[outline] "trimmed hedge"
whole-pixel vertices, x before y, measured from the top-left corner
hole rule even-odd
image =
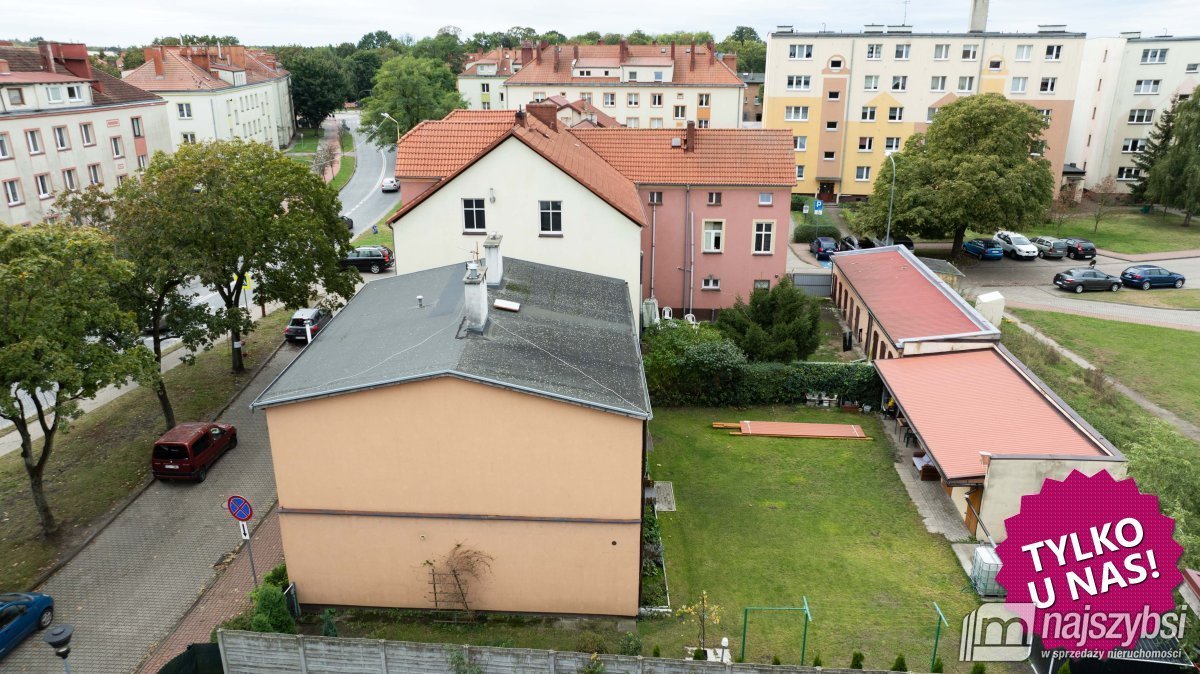
[[[800,223],[795,226],[793,234],[793,243],[808,243],[818,237],[824,236],[832,238],[836,241],[840,238],[840,231],[834,226],[828,225],[808,224]]]
[[[689,376],[652,384],[650,392],[652,403],[657,406],[724,406],[745,407],[768,404],[801,404],[809,393],[823,393],[828,396],[837,396],[842,400],[877,405],[882,393],[882,386],[874,367],[868,363],[801,362],[791,363],[740,363],[730,367],[728,363],[721,363],[714,372],[692,370]],[[697,367],[697,359],[689,364]]]

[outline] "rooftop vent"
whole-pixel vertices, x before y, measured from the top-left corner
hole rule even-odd
[[[886,29],[888,33],[894,33],[909,34],[913,32],[912,25],[905,25],[888,25]]]
[[[496,299],[493,304],[493,307],[507,311],[518,312],[520,308],[520,303],[508,300],[500,299]]]
[[[1067,24],[1039,24],[1037,33],[1061,33],[1066,32]]]
[[[777,32],[786,33],[793,32],[793,25],[777,25]]]
[[[1140,31],[1127,31],[1125,32],[1121,32],[1120,36],[1126,39],[1138,39],[1142,36]]]
[[[674,137],[671,141],[671,147],[678,148],[682,146],[682,139],[678,137]]]
[[[884,33],[884,24],[865,24],[863,33]]]

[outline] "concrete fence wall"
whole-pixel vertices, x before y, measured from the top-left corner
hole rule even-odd
[[[350,672],[366,674],[452,674],[451,655],[456,649],[487,674],[575,674],[590,661],[590,654],[529,649],[503,648],[358,639],[316,637],[220,630],[218,637],[225,674],[328,674]],[[755,664],[724,664],[712,662],[610,655],[600,655],[606,674],[783,674],[788,673],[873,674],[869,671]]]
[[[832,273],[827,270],[809,272],[794,272],[790,274],[793,284],[807,294],[818,297],[832,297]]]

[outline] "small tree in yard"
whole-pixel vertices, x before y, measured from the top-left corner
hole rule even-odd
[[[250,625],[250,631],[292,634],[297,634],[297,629],[295,619],[288,610],[285,598],[282,591],[278,587],[271,585],[263,585],[252,593],[254,601],[254,611]]]
[[[856,651],[852,653],[852,657],[849,668],[862,670],[865,657],[862,652]]]
[[[702,591],[698,600],[693,605],[686,605],[679,609],[677,614],[697,626],[700,649],[706,648],[706,639],[707,629],[709,625],[715,626],[720,624],[720,613],[721,609],[718,605],[710,603],[706,591]]]
[[[907,672],[908,670],[905,657],[903,654],[898,654],[890,669],[892,671]]]
[[[1094,205],[1093,217],[1094,221],[1094,232],[1098,231],[1099,225],[1104,218],[1109,215],[1117,200],[1117,186],[1115,180],[1112,176],[1107,176],[1099,183],[1094,186],[1092,190]]]
[[[970,674],[986,674],[986,666],[982,663],[975,663],[970,670]]]
[[[771,289],[756,289],[752,293],[748,304],[739,297],[733,307],[719,313],[716,324],[719,330],[737,345],[751,361],[767,361],[788,362],[804,359],[816,350],[820,339],[819,331],[820,311],[817,300],[794,286],[786,275]]]
[[[1075,199],[1077,191],[1073,186],[1064,186],[1060,190],[1058,195],[1051,204],[1047,218],[1049,222],[1055,226],[1056,235],[1061,234],[1061,228],[1065,221],[1071,217],[1078,209],[1078,204]]]

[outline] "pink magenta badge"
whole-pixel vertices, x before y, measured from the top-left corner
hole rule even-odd
[[[1007,604],[1034,604],[1035,610],[1034,629],[1047,649],[1062,649],[1104,657],[1114,649],[1133,649],[1140,637],[1170,635],[1178,630],[1173,593],[1183,580],[1178,565],[1183,549],[1173,538],[1174,520],[1160,513],[1157,496],[1141,493],[1132,478],[1116,481],[1106,470],[1089,477],[1075,470],[1063,481],[1046,479],[1040,493],[1022,497],[1020,512],[1006,520],[1007,538],[996,547],[1002,566],[996,581],[1007,590]]]

